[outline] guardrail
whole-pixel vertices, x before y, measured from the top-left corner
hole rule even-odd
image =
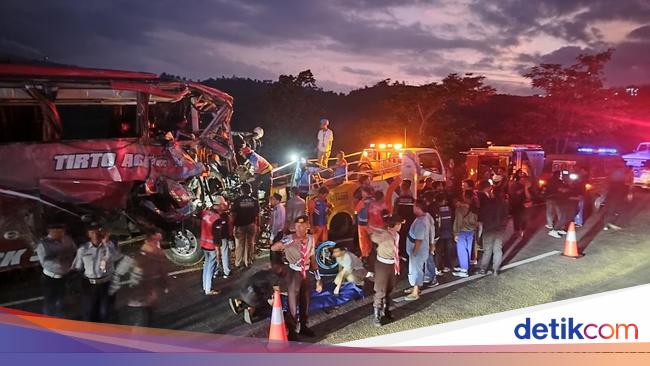
[[[325,167],[313,172],[309,174],[307,183],[310,192],[316,189],[322,185],[328,185],[332,182],[336,182],[336,185],[341,183],[350,181],[354,175],[366,175],[372,178],[379,176],[381,180],[386,178],[385,175],[390,172],[400,171],[401,163],[397,162],[386,165],[393,160],[388,159],[373,161],[365,161],[360,158],[346,164],[344,175],[336,175],[336,167]],[[271,180],[272,185],[278,186],[276,182],[289,178],[293,179],[296,175],[296,168],[298,170],[299,162],[293,161],[273,169]],[[363,164],[381,165],[380,169],[373,169],[361,170],[360,167]],[[362,157],[363,151],[350,154],[343,156],[346,158]],[[293,171],[288,172],[277,176],[273,176],[274,173],[281,172],[293,166]],[[287,186],[292,187],[298,184],[294,181],[288,181]],[[322,178],[323,173],[330,173],[334,176],[327,178]],[[315,163],[317,159],[311,159],[306,162]],[[337,160],[335,157],[328,160]]]

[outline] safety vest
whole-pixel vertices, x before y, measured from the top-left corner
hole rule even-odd
[[[261,175],[271,173],[272,169],[271,164],[267,160],[257,153],[252,152],[248,159],[253,167],[256,173]]]
[[[372,198],[366,198],[363,202],[363,206],[357,213],[357,221],[359,226],[368,226],[369,214],[369,207],[373,200]]]
[[[219,214],[209,209],[204,211],[201,222],[201,229],[200,242],[201,248],[208,250],[214,250],[215,248],[213,233],[213,228],[216,221],[219,220],[220,216]]]
[[[312,215],[312,219],[313,225],[318,226],[325,226],[327,223],[327,216],[328,204],[327,200],[315,199],[314,202],[314,209]]]
[[[413,208],[415,201],[412,195],[400,195],[396,201],[396,211],[400,217],[408,222],[413,220],[414,217]]]

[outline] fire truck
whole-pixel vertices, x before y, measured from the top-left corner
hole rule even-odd
[[[466,152],[467,178],[477,181],[483,179],[489,179],[496,172],[500,169],[504,169],[508,178],[518,170],[521,170],[531,177],[539,177],[544,166],[544,158],[545,154],[543,149],[540,145],[524,144],[514,144],[516,145],[498,146],[491,145],[481,148],[473,148]]]

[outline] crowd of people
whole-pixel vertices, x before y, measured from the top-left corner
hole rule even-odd
[[[356,245],[349,247],[339,243],[330,250],[338,265],[333,294],[337,296],[346,282],[361,286],[367,281],[374,281],[373,324],[380,326],[391,320],[391,295],[400,276],[405,277],[410,286],[405,292],[404,301],[418,301],[423,288],[437,286],[439,276],[469,277],[474,271],[481,275],[499,275],[503,259],[503,243],[510,238],[506,229],[511,219],[515,239],[523,239],[536,229],[531,219],[531,209],[536,202],[546,201],[546,224],[550,236],[562,238],[570,221],[579,226],[584,223],[587,192],[588,171],[581,171],[579,182],[569,185],[562,179],[561,172],[555,172],[543,191],[539,192],[536,182],[521,169],[509,176],[503,168],[490,169],[477,181],[449,176],[445,182],[426,178],[423,183],[407,178],[402,180],[393,197],[386,197],[384,191],[374,191],[369,175],[359,174],[357,191],[352,198],[355,209]],[[260,187],[269,184],[256,178],[257,184],[242,183],[239,197],[229,202],[222,196],[211,196],[212,205],[201,212],[200,245],[204,253],[202,289],[206,296],[218,295],[220,291],[214,286],[215,278],[242,275],[258,260],[256,246],[261,233],[260,202],[268,202],[270,209],[270,266],[246,276],[238,296],[228,299],[230,308],[248,323],[270,315],[273,290],[279,287],[287,294],[286,320],[290,339],[315,335],[308,325],[309,307],[312,291],[322,292],[323,283],[316,257],[317,245],[328,240],[328,218],[332,209],[327,185],[321,186],[313,197],[306,198],[299,184],[290,188],[286,200],[278,193],[272,194],[267,190],[262,201],[255,195]],[[162,294],[167,292],[166,260],[160,246],[162,234],[155,230],[147,232],[140,250],[135,255],[123,256],[102,225],[94,223],[87,227],[88,241],[77,248],[61,222],[52,221],[36,250],[43,269],[44,314],[64,317],[63,303],[71,271],[82,273],[82,320],[104,322],[110,320],[114,296],[119,291],[124,293],[127,309],[126,324],[149,325],[153,308]],[[627,190],[623,171],[610,179],[605,229],[621,229],[615,223]],[[327,120],[323,120],[318,135],[318,152],[320,164],[327,166],[333,137]],[[267,174],[270,165],[248,148],[242,153],[259,175]],[[334,167],[345,174],[345,157],[341,152]]]

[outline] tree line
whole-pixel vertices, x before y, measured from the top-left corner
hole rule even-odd
[[[287,161],[289,153],[299,153],[304,156],[314,156],[316,130],[321,118],[328,118],[335,135],[334,150],[359,151],[370,143],[405,143],[410,146],[436,147],[449,157],[472,147],[485,146],[488,140],[498,144],[525,143],[542,144],[548,152],[571,152],[577,145],[606,144],[628,148],[643,138],[642,131],[647,129],[645,121],[650,118],[650,88],[642,88],[638,96],[629,96],[623,88],[606,88],[603,71],[614,50],[599,53],[579,55],[572,65],[542,64],[532,67],[524,75],[540,93],[534,96],[500,95],[481,75],[452,73],[441,81],[415,86],[388,79],[345,94],[322,90],[310,69],[294,75],[280,75],[276,81],[263,81],[234,77],[211,78],[202,82],[231,94],[235,100],[233,122],[233,130],[250,130],[259,125],[266,131],[260,152],[272,161],[282,164]]]

